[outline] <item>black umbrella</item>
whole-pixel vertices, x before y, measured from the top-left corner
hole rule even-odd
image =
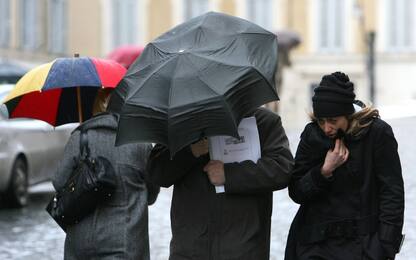
[[[140,57],[133,63],[113,94],[110,106],[113,111],[120,113],[119,127],[117,137],[117,144],[146,141],[164,144],[169,147],[172,155],[178,150],[202,137],[218,135],[226,135],[238,137],[237,127],[242,118],[251,110],[268,102],[279,99],[274,87],[274,75],[277,63],[277,40],[274,34],[248,21],[221,13],[210,12],[186,22],[165,33],[147,45]]]

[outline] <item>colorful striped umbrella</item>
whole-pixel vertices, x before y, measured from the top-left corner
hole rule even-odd
[[[22,77],[3,102],[7,107],[9,112],[10,118],[24,117],[38,119],[49,123],[54,126],[75,122],[80,122],[92,116],[92,109],[95,97],[99,88],[114,88],[125,74],[126,70],[123,66],[114,61],[95,58],[83,57],[78,58],[59,58],[51,62],[38,66],[31,70]]]

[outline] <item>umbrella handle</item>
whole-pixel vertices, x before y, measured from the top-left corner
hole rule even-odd
[[[78,109],[79,123],[82,123],[83,122],[82,113],[82,109],[81,96],[81,92],[80,87],[77,87],[77,101]],[[75,53],[74,56],[74,58],[79,58],[79,53]]]
[[[80,87],[77,87],[77,101],[78,109],[79,123],[82,123],[83,122],[82,113],[81,95],[81,92]]]

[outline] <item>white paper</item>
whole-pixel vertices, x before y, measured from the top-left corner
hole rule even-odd
[[[228,136],[216,136],[208,138],[209,142],[209,151],[211,160],[219,160],[225,163],[239,162],[247,160],[250,160],[257,164],[257,160],[261,157],[261,153],[259,135],[255,117],[250,117],[248,118],[244,118],[240,123],[238,127],[238,131],[240,139]],[[216,186],[216,192],[219,193],[224,192],[224,186]]]

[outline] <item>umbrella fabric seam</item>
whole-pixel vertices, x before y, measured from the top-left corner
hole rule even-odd
[[[217,92],[217,91],[212,88],[211,87],[201,76],[201,70],[197,69],[195,70],[197,71],[197,75],[198,79],[199,79],[210,89],[211,89],[215,94],[220,95],[222,94]],[[185,56],[188,60],[196,69],[198,67],[190,60],[188,56]]]
[[[98,80],[99,80],[102,87],[104,87],[103,84],[103,83],[97,70],[96,66],[97,66],[93,60],[94,59],[92,59],[88,57],[87,58],[93,66],[92,67],[93,72],[92,73],[96,72],[95,73],[95,75],[97,75]]]
[[[133,96],[140,93],[140,89],[141,90],[144,83],[147,82],[148,79],[154,75],[158,72],[155,68],[155,71],[146,77],[140,87],[138,87],[135,91],[125,98],[125,100],[131,99],[130,98]],[[161,67],[162,68],[167,65],[167,63],[173,59],[175,55],[171,55],[173,56],[169,56],[169,58],[161,60],[161,64],[157,67],[158,71]],[[142,71],[149,66],[154,65],[152,64],[151,64],[140,70],[135,72],[134,74],[136,74]],[[128,80],[130,75],[133,75],[131,74],[127,76],[126,75],[125,80]],[[128,103],[130,102],[126,101],[125,104],[130,104]]]
[[[222,103],[225,104],[227,111],[231,113],[229,114],[232,114],[232,112],[227,103],[224,99],[224,96],[219,93],[213,89],[211,87],[201,76],[200,70],[198,68],[197,73],[198,73],[197,76],[201,81],[203,83],[216,94],[219,96]],[[192,65],[196,65],[187,57],[186,57]],[[237,123],[233,120],[233,124],[237,127]]]
[[[168,105],[167,114],[166,112],[167,118],[167,125],[166,123],[167,131],[167,143],[169,143],[170,137],[170,132],[169,125],[171,118],[170,108],[172,93],[172,87],[173,89],[172,83],[172,79],[170,82],[169,94]],[[177,59],[176,61],[175,70],[177,69]]]
[[[237,64],[229,63],[226,62],[221,60],[222,64],[229,66],[231,66],[235,67],[242,68],[250,66],[253,66],[251,65],[243,65],[245,66]],[[202,58],[206,58],[207,60],[214,61],[219,61],[209,56],[200,55],[199,53],[188,53],[191,55],[198,56],[196,57]]]

